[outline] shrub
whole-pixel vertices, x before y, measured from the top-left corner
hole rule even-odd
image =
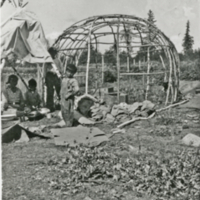
[[[104,74],[104,81],[107,82],[113,83],[114,82],[117,80],[117,76],[111,71],[107,70],[109,71],[105,71]]]
[[[183,80],[199,80],[200,78],[200,59],[198,59],[191,61],[192,60],[183,61],[181,62],[180,75],[180,79]]]

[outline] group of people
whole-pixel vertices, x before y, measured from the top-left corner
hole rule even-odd
[[[57,56],[58,51],[54,48],[49,48],[49,53],[54,61],[55,64],[58,70],[61,75],[59,78],[55,71],[52,67],[49,68],[46,74],[45,83],[46,81],[47,92],[46,107],[50,109],[53,112],[55,108],[54,103],[54,89],[60,102],[62,116],[64,120],[67,127],[71,127],[73,125],[74,117],[74,103],[75,97],[79,92],[79,86],[77,81],[74,77],[77,71],[77,67],[73,64],[68,64],[65,69],[63,67],[60,61]]]
[[[53,69],[51,68],[47,71],[46,76],[47,97],[46,102],[46,107],[50,109],[50,111],[54,111],[54,90],[56,90],[57,95],[60,102],[62,116],[64,120],[67,127],[73,126],[74,114],[74,101],[75,97],[79,92],[79,86],[77,80],[73,77],[77,71],[77,67],[72,64],[68,64],[65,69],[62,68],[62,64],[56,56],[57,52],[54,48],[50,48],[49,52],[53,59],[55,64],[62,76],[58,77]],[[10,107],[24,112],[28,110],[31,111],[36,109],[42,106],[41,98],[37,91],[37,82],[33,79],[28,80],[28,89],[23,98],[22,92],[17,86],[18,81],[18,77],[14,74],[9,76],[7,84],[8,85],[3,93],[2,97],[4,102],[4,110]]]
[[[41,101],[40,96],[37,91],[36,89],[37,87],[37,83],[34,79],[30,79],[28,82],[29,91],[28,89],[27,93],[26,91],[23,98],[22,92],[17,86],[18,81],[18,77],[17,76],[13,74],[8,77],[7,86],[2,95],[4,99],[3,98],[4,104],[4,109],[12,108],[22,111],[26,108],[25,107],[30,109],[30,111],[39,108],[41,105]]]

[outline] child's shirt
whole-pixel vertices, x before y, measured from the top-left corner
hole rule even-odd
[[[30,90],[26,92],[24,96],[25,96],[25,102],[28,107],[33,107],[31,106],[39,107],[41,102],[40,96],[37,91],[30,91]]]
[[[23,104],[24,101],[22,93],[20,89],[16,87],[16,91],[14,93],[10,87],[9,85],[4,92],[4,95],[9,105],[16,104],[14,103],[19,104]]]
[[[65,107],[67,101],[66,100],[66,96],[73,92],[77,92],[79,91],[79,87],[78,82],[75,78],[66,78],[66,77],[62,79],[61,88],[60,95],[61,93],[61,105]]]

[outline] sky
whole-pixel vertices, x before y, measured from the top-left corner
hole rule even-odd
[[[83,19],[93,16],[97,15],[112,14],[121,14],[134,15],[138,17],[145,18],[147,19],[147,14],[149,10],[153,11],[155,18],[157,27],[167,36],[168,36],[175,45],[179,53],[182,51],[182,41],[185,33],[186,27],[186,23],[189,19],[190,23],[190,35],[194,37],[194,49],[200,48],[200,0],[29,0],[26,9],[35,13],[37,17],[42,24],[46,35],[50,37],[54,37],[57,36],[73,24]],[[1,21],[5,20],[14,12],[14,8],[9,4],[8,0],[1,9]],[[25,3],[28,0],[24,0]]]

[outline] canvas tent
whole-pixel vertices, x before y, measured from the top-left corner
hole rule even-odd
[[[40,63],[53,62],[48,52],[47,51],[47,44],[44,33],[43,29],[40,22],[36,19],[33,13],[23,10],[22,10],[17,13],[6,23],[2,25],[1,36],[1,57],[3,58],[7,56],[10,52],[14,52],[18,57],[20,59],[25,61],[29,63]]]
[[[1,25],[1,59],[3,60],[8,54],[12,52],[16,54],[19,60],[27,62],[27,63],[36,64],[38,71],[38,82],[42,84],[44,79],[45,69],[45,63],[51,63],[55,69],[58,74],[58,71],[50,55],[47,51],[48,47],[44,32],[41,23],[37,20],[35,15],[31,12],[27,11],[23,9],[17,9],[17,11],[7,20]],[[43,88],[43,83],[40,87],[40,92],[43,96],[44,91]]]

